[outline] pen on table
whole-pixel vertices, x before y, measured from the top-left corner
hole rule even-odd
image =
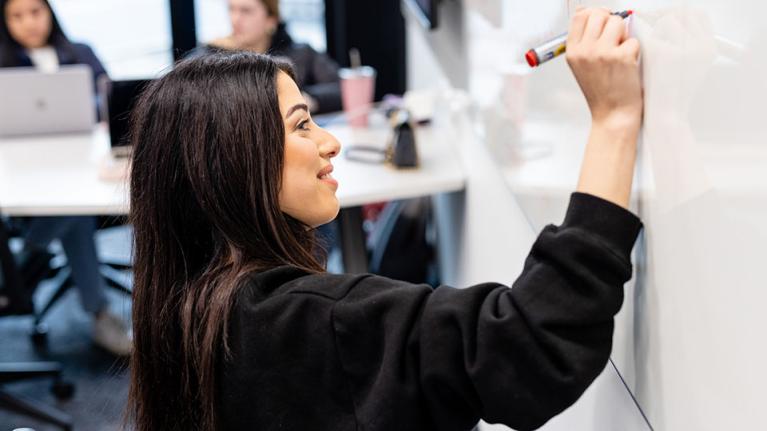
[[[568,35],[567,32],[535,48],[528,51],[525,56],[530,67],[536,67],[566,52],[566,43]],[[612,13],[612,15],[619,16],[625,19],[633,14],[633,10],[629,10],[625,11]]]

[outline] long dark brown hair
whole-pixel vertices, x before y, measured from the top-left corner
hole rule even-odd
[[[221,52],[186,60],[147,88],[134,109],[131,141],[133,148],[130,201],[135,244],[133,310],[134,352],[131,362],[131,379],[128,418],[137,431],[216,430],[217,370],[228,353],[227,338],[228,318],[238,291],[250,273],[288,264],[312,272],[323,272],[323,264],[317,260],[312,229],[280,211],[278,200],[284,155],[284,127],[278,104],[276,80],[279,71],[294,75],[290,66],[267,56],[249,53]]]
[[[11,35],[7,25],[6,6],[11,0],[0,0],[0,67],[17,67],[23,65],[19,56],[23,52],[23,48]],[[48,0],[41,0],[50,13],[52,24],[51,31],[47,43],[52,46],[73,53],[72,44],[65,34]]]

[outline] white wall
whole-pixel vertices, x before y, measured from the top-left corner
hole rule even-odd
[[[508,186],[502,170],[494,160],[492,154],[476,133],[476,125],[462,108],[461,98],[445,88],[448,81],[429,44],[417,22],[408,19],[408,79],[411,89],[435,89],[443,100],[448,100],[443,106],[456,108],[442,110],[435,127],[455,127],[455,142],[445,143],[452,146],[449,150],[460,151],[468,177],[465,193],[456,195],[442,196],[435,199],[442,245],[440,257],[444,283],[459,287],[487,281],[512,283],[521,272],[524,260],[539,230],[532,226]],[[648,429],[614,369],[610,365],[579,402],[544,427],[547,431],[642,430]],[[483,430],[497,430],[508,429],[501,426],[483,424]],[[560,222],[562,215],[550,222]]]
[[[766,280],[759,270],[767,259],[764,222],[767,218],[767,127],[762,116],[767,87],[764,80],[767,63],[760,48],[767,35],[761,16],[766,11],[763,1],[664,1],[666,8],[648,9],[638,16],[634,29],[643,44],[646,109],[643,149],[641,212],[647,227],[647,275],[642,285],[643,297],[637,304],[637,312],[643,314],[636,324],[636,391],[652,420],[662,429],[689,428],[703,430],[763,428],[767,422],[763,389],[767,381],[767,342],[757,334],[767,323],[762,304],[767,301]]]
[[[534,71],[523,68],[523,50],[562,31],[576,3],[637,10],[630,29],[642,42],[643,79],[646,98],[645,126],[642,133],[634,208],[644,220],[646,231],[636,258],[636,286],[627,285],[627,301],[618,318],[613,356],[656,430],[762,429],[767,421],[763,388],[767,382],[767,343],[760,331],[766,326],[767,283],[761,269],[767,260],[767,227],[767,123],[762,102],[767,99],[767,59],[759,49],[767,40],[763,19],[767,4],[753,0],[646,0],[640,3],[616,0],[580,1],[465,0],[470,92],[478,108],[480,133],[492,155],[482,154],[481,145],[470,146],[467,162],[472,176],[469,187],[463,239],[467,249],[497,246],[506,253],[508,245],[493,243],[486,233],[496,228],[494,217],[471,214],[496,203],[515,224],[522,213],[536,229],[560,215],[577,175],[584,138],[588,130],[588,112],[562,58]],[[460,280],[473,280],[482,273],[500,275],[497,260],[486,262],[459,254]],[[606,414],[625,405],[620,400],[592,398]],[[622,429],[591,423],[578,422],[568,429]],[[471,227],[473,216],[487,224]],[[419,64],[423,56],[411,53],[411,60]],[[503,226],[503,236],[519,232]],[[490,14],[500,6],[502,20]],[[509,186],[505,196],[496,180]],[[472,184],[488,189],[472,191]]]

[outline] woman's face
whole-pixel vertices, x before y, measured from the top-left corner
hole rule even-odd
[[[15,40],[23,47],[27,49],[33,49],[46,46],[52,29],[52,18],[50,10],[42,0],[11,0],[6,3],[5,8],[6,23],[11,37]]]
[[[280,109],[285,129],[284,162],[279,200],[280,207],[283,212],[311,227],[322,225],[334,219],[339,212],[339,202],[335,195],[339,183],[331,177],[332,168],[331,159],[339,154],[340,144],[336,138],[313,122],[302,94],[295,83],[287,74],[280,72],[277,79],[277,86]]]
[[[269,38],[276,28],[278,23],[276,17],[270,16],[266,7],[261,0],[229,0],[229,12],[232,28],[232,35],[238,45],[242,47],[250,47],[261,43]]]

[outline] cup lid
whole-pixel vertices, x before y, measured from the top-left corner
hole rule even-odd
[[[373,67],[369,66],[362,66],[355,68],[343,68],[339,70],[339,77],[342,79],[356,78],[363,77],[376,77],[376,71]]]

